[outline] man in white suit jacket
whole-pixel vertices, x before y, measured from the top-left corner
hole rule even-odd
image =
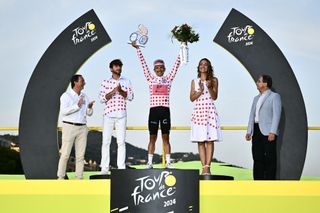
[[[253,103],[251,109],[246,137],[246,140],[249,141],[252,139],[252,152],[254,164],[253,167],[253,174],[254,180],[274,180],[276,177],[277,154],[276,149],[276,145],[277,137],[279,133],[279,124],[281,116],[281,107],[282,109],[280,94],[271,91],[272,83],[272,78],[267,75],[261,75],[256,83],[258,91],[259,89],[260,94],[254,97]]]

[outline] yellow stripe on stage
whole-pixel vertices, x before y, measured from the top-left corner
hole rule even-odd
[[[263,212],[281,213],[286,212],[294,213],[309,212],[320,213],[320,181],[200,181],[200,213],[225,212],[227,213],[242,212],[250,213]],[[49,213],[58,212],[91,212],[100,213],[110,212],[110,180],[25,180],[0,180],[0,200],[1,212],[26,212],[41,213],[45,212]],[[260,209],[263,205],[263,210]]]
[[[110,195],[110,180],[1,180],[0,183],[1,188],[0,195]]]
[[[204,196],[259,196],[320,196],[320,181],[200,181],[200,194]]]
[[[250,196],[320,196],[320,181],[200,181],[200,195],[203,196]],[[48,195],[106,195],[110,196],[110,180],[2,180],[0,183],[1,188],[0,195],[39,195],[43,194]]]

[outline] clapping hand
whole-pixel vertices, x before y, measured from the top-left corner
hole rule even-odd
[[[200,92],[202,93],[204,89],[204,85],[202,83],[200,79],[199,84]]]
[[[212,80],[208,80],[207,79],[206,84],[208,88],[212,88],[213,86]]]
[[[115,88],[117,92],[122,93],[120,92],[124,92],[122,89],[121,85],[119,83],[116,88]]]
[[[81,106],[84,102],[84,96],[81,96],[78,102],[78,107],[82,107]]]
[[[216,87],[217,83],[217,79],[215,78],[212,79],[207,81],[206,80],[207,86],[208,88],[212,88]]]
[[[92,108],[94,103],[95,103],[95,101],[91,101],[88,105],[87,107],[90,109]]]

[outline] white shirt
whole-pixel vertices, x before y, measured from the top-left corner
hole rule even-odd
[[[82,92],[81,92],[79,96],[73,89],[71,89],[62,94],[60,98],[60,110],[62,117],[62,121],[77,123],[86,124],[87,121],[86,118],[87,115],[90,116],[94,113],[92,107],[91,109],[87,108],[89,101],[88,97]],[[84,97],[84,102],[79,108],[78,103],[81,97]]]
[[[269,90],[267,90],[263,92],[260,96],[257,102],[255,114],[255,123],[258,123],[259,121],[259,111],[262,105],[262,104],[264,101],[266,97],[266,95],[268,91]]]
[[[104,104],[105,104],[104,113],[104,115],[109,117],[116,118],[121,118],[127,115],[126,108],[126,100],[132,101],[134,97],[134,95],[132,87],[130,80],[125,78],[126,77],[120,77],[118,80],[111,78],[104,80],[101,84],[99,95],[100,102]],[[105,97],[105,95],[111,92],[114,88],[118,86],[118,84],[120,84],[123,91],[127,92],[127,97],[125,98],[118,92],[116,92],[108,101]]]

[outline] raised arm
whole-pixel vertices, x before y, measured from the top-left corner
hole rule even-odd
[[[167,77],[167,80],[172,81],[173,81],[174,78],[177,72],[181,62],[180,57],[180,53],[179,53],[175,62],[175,63]]]
[[[145,76],[148,82],[150,82],[153,78],[153,76],[151,74],[146,62],[142,53],[139,47],[137,47],[133,46],[136,48],[138,57],[141,63],[143,70]]]

